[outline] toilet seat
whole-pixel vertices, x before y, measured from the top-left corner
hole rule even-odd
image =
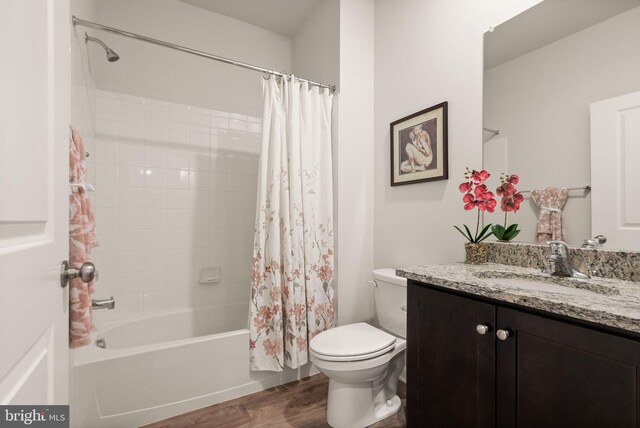
[[[326,360],[319,356],[312,350],[310,350],[310,361],[322,371],[327,370],[334,372],[351,372],[361,370],[366,370],[385,365],[398,354],[406,350],[406,341],[399,338],[395,344],[393,349],[379,356],[361,360],[333,361]]]
[[[312,339],[310,343],[310,350],[317,358],[327,361],[361,361],[377,357],[393,350],[396,344],[396,337],[372,326],[365,323],[356,323],[334,328],[323,332]]]
[[[395,348],[396,344],[394,343],[381,350],[372,353],[356,355],[344,356],[335,356],[322,354],[311,349],[312,354],[317,358],[326,361],[334,361],[338,362],[343,361],[360,361],[374,358],[389,352]]]

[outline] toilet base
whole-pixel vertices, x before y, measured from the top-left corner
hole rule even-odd
[[[401,407],[401,399],[396,395],[384,402],[376,403],[372,398],[374,388],[372,382],[365,382],[358,384],[349,383],[345,385],[330,378],[329,385],[329,390],[327,408],[327,421],[330,426],[334,428],[364,428],[397,413]]]

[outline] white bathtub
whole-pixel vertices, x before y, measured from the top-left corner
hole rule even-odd
[[[316,373],[309,365],[303,369],[274,373],[267,372],[253,373],[249,371],[249,332],[246,328],[248,308],[244,305],[230,306],[224,309],[216,308],[201,309],[138,319],[107,326],[93,335],[93,344],[73,351],[71,421],[72,427],[85,428],[113,427],[118,428],[135,427],[258,391]],[[99,348],[94,342],[98,339],[105,339],[106,349]]]

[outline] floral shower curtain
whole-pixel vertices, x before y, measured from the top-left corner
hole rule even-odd
[[[264,82],[264,109],[256,223],[253,257],[250,317],[250,349],[252,370],[282,371],[285,366],[293,368],[303,365],[308,362],[308,341],[317,334],[333,326],[335,305],[333,285],[334,272],[333,211],[331,145],[331,118],[332,96],[329,92],[297,81],[293,77],[280,79],[270,78]]]

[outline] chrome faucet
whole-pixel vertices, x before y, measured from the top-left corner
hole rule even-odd
[[[589,279],[590,275],[581,272],[573,267],[569,259],[569,253],[567,244],[562,241],[549,241],[550,251],[549,255],[546,257],[549,263],[550,269],[542,272],[555,276],[563,276],[584,279]]]
[[[598,235],[590,239],[584,240],[582,245],[581,248],[585,248],[590,249],[596,248],[602,245],[607,242],[607,238],[603,235]]]
[[[92,299],[91,304],[92,309],[96,310],[99,309],[107,309],[111,310],[115,308],[115,300],[113,296],[107,299]]]

